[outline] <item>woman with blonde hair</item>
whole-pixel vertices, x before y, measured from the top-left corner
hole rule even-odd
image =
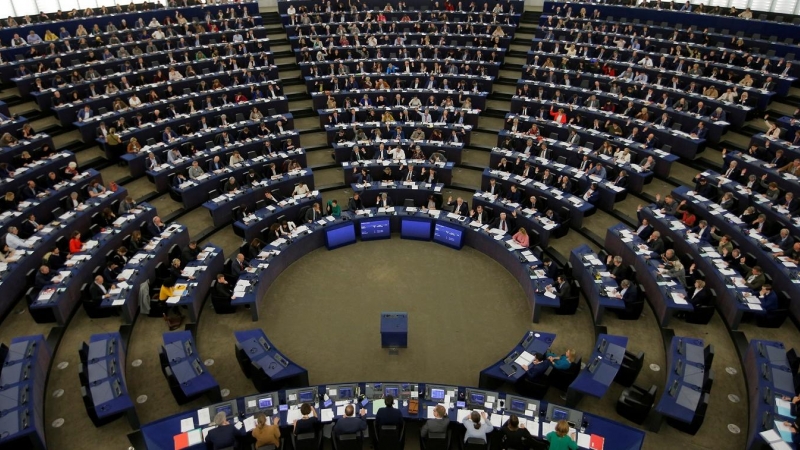
[[[266,424],[267,419],[264,413],[259,413],[255,415],[256,424],[252,431],[252,436],[256,441],[255,448],[260,448],[269,445],[273,445],[276,447],[280,447],[280,431],[279,427],[280,421],[280,417],[276,416],[270,426]]]
[[[137,153],[141,150],[141,146],[137,139],[134,137],[132,137],[129,142],[128,146],[127,147],[127,152],[130,153]]]
[[[577,450],[578,448],[577,444],[573,438],[574,433],[570,433],[569,425],[567,421],[562,419],[556,424],[555,431],[552,431],[545,436],[550,445],[550,450]]]
[[[560,370],[567,370],[576,360],[576,354],[575,350],[571,349],[567,349],[564,355],[558,356],[555,353],[549,352],[546,355],[547,359],[552,363],[554,368]]]

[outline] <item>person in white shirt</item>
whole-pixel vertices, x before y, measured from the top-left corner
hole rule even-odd
[[[646,68],[652,68],[654,64],[652,60],[649,55],[646,55],[645,57],[638,62],[638,64],[643,66]]]
[[[295,25],[296,23],[296,11],[293,5],[290,4],[290,5],[287,10],[287,14],[289,15],[291,23],[291,25]]]
[[[237,30],[233,37],[232,41],[235,43],[241,43],[244,41],[242,36],[240,32],[238,31]]]
[[[154,17],[153,17],[148,25],[148,27],[159,27],[160,25],[159,21]]]
[[[630,163],[631,159],[630,151],[629,148],[625,148],[622,150],[617,150],[613,155],[616,160],[617,163]]]
[[[295,187],[292,194],[293,196],[297,196],[300,195],[305,196],[310,194],[310,191],[306,184],[302,182],[299,182]]]
[[[165,37],[165,35],[161,29],[157,29],[151,34],[152,39],[158,40],[166,38]]]
[[[7,244],[12,250],[16,250],[22,248],[30,248],[31,246],[18,236],[18,229],[15,227],[9,227],[8,232],[5,239]]]
[[[183,75],[173,67],[172,66],[169,70],[169,77],[168,77],[170,81],[179,81],[183,79]]]
[[[137,107],[142,105],[142,102],[135,93],[129,99],[129,106],[132,107]]]
[[[388,150],[388,153],[392,155],[394,160],[405,160],[406,156],[404,150],[399,146],[396,147]]]

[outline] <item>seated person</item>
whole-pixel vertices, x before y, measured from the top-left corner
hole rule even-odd
[[[315,432],[316,428],[320,423],[315,409],[310,403],[303,403],[300,407],[301,418],[294,421],[293,426],[293,433],[296,435]]]
[[[279,426],[280,426],[280,416],[275,416],[271,425],[266,424],[267,419],[265,414],[259,412],[255,417],[256,422],[255,426],[252,430],[252,436],[256,441],[255,448],[260,448],[269,445],[275,446],[276,448],[280,446],[280,438],[281,434]]]
[[[533,438],[530,433],[523,424],[520,424],[519,419],[515,414],[511,414],[506,422],[500,429],[501,439],[501,444],[502,448],[511,449],[523,449],[532,448]]]
[[[337,438],[341,435],[348,434],[363,433],[363,431],[367,430],[367,424],[364,418],[366,414],[366,410],[362,408],[359,412],[360,417],[356,418],[354,415],[355,411],[354,405],[350,404],[345,407],[345,416],[336,422],[333,427],[333,435]]]
[[[220,412],[215,415],[214,420],[215,427],[209,431],[206,437],[205,442],[208,448],[212,450],[218,450],[232,448],[236,445],[236,436],[244,436],[246,432],[243,426],[237,428],[227,420],[226,412]]]
[[[566,370],[570,368],[572,364],[576,362],[576,354],[575,350],[571,349],[567,349],[563,355],[558,356],[554,353],[548,351],[545,356],[548,359],[555,369],[560,370]]]
[[[489,420],[486,412],[482,411],[482,412],[473,411],[470,415],[466,417],[462,420],[462,424],[465,426],[466,430],[464,437],[464,442],[467,442],[471,438],[476,438],[488,443],[487,436],[489,432],[493,431],[493,427]]]
[[[438,404],[434,409],[433,418],[429,418],[421,428],[420,433],[421,438],[426,439],[429,433],[446,433],[450,423],[447,412],[444,406]]]
[[[540,353],[535,353],[531,365],[521,364],[521,367],[526,371],[525,376],[528,380],[532,381],[545,374],[546,370],[551,366],[551,362],[548,358],[547,360],[544,355]]]

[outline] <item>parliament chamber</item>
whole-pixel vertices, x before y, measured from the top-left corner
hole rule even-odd
[[[485,2],[261,0],[0,1],[0,123],[0,235],[0,450],[114,448],[139,450],[412,449],[797,449],[800,399],[800,183],[799,1],[619,1],[591,2],[496,0]]]

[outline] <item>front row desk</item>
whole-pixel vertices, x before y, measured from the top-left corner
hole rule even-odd
[[[396,207],[376,208],[354,211],[343,211],[341,217],[328,216],[312,223],[301,223],[291,234],[270,242],[257,257],[251,260],[249,270],[240,276],[239,283],[250,283],[244,291],[235,293],[231,305],[249,305],[253,321],[257,321],[259,317],[259,300],[263,298],[274,280],[291,264],[310,252],[323,246],[332,249],[355,243],[359,236],[362,241],[391,238],[392,232],[400,232],[402,238],[435,242],[456,249],[468,245],[485,254],[504,266],[521,284],[531,307],[531,321],[538,322],[542,307],[558,308],[561,304],[559,298],[544,291],[543,287],[554,282],[535,269],[543,263],[531,250],[520,246],[506,233],[480,224],[465,217],[439,210],[422,210],[415,207]]]
[[[783,425],[784,421],[795,421],[790,402],[783,400],[784,395],[790,399],[797,394],[793,374],[798,371],[795,349],[788,351],[783,343],[763,340],[752,340],[749,344],[744,360],[744,369],[749,401],[749,431],[746,450],[758,450],[769,447],[776,449],[785,449],[796,448],[796,435],[791,434]],[[791,353],[794,357],[794,362],[787,357]]]
[[[51,363],[52,351],[43,335],[12,338],[10,346],[0,345],[0,394],[0,448],[44,450],[46,448],[44,406],[46,379]]]
[[[126,355],[125,343],[118,332],[91,335],[88,345],[84,343],[79,352],[81,363],[79,367],[79,376],[81,384],[81,392],[85,408],[95,426],[101,426],[124,415],[133,429],[137,429],[140,425],[135,409],[135,405],[127,388],[125,379]]]
[[[501,427],[511,414],[516,414],[533,436],[544,436],[553,430],[558,420],[566,419],[577,434],[579,448],[590,449],[636,450],[642,448],[645,435],[643,431],[591,414],[537,400],[499,392],[494,392],[468,387],[409,382],[355,382],[275,391],[228,400],[193,411],[187,411],[146,424],[141,429],[141,435],[148,450],[205,449],[204,439],[211,427],[210,423],[218,412],[224,412],[228,417],[229,422],[249,432],[255,425],[254,414],[264,413],[270,422],[275,417],[280,417],[281,434],[287,438],[291,433],[294,420],[301,418],[299,406],[306,402],[314,406],[324,427],[341,418],[347,404],[354,404],[356,411],[362,408],[367,409],[366,420],[371,423],[380,407],[384,407],[383,396],[391,395],[397,398],[396,406],[407,421],[423,421],[433,417],[434,406],[441,404],[447,408],[454,440],[463,439],[463,426],[460,422],[474,410],[486,412],[495,428]],[[409,412],[409,403],[419,402],[417,412]],[[491,433],[488,438],[493,442],[499,442],[498,433]],[[244,444],[252,439],[248,436],[242,439]]]
[[[177,331],[162,334],[164,345],[160,348],[159,353],[162,370],[172,393],[178,404],[184,404],[203,395],[207,395],[210,401],[217,402],[221,400],[221,391],[218,383],[209,372],[199,356],[192,334],[188,331]]]

